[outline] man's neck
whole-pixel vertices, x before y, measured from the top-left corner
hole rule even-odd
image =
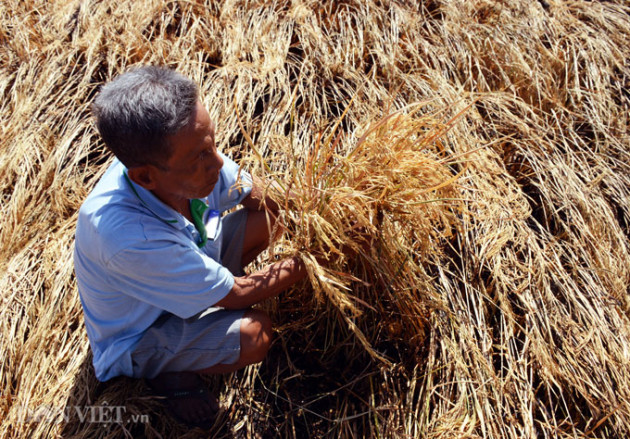
[[[178,198],[180,197],[170,199],[162,195],[156,191],[151,191],[158,199],[181,214],[187,219],[192,222],[192,215],[190,209],[190,200],[185,198]]]

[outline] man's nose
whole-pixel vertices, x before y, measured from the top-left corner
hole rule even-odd
[[[225,162],[217,150],[215,150],[215,152],[213,156],[213,159],[208,161],[208,167],[207,167],[209,170],[212,169],[220,170]]]

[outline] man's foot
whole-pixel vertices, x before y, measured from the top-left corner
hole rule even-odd
[[[168,372],[146,381],[154,394],[165,398],[164,402],[175,419],[191,427],[198,427],[204,429],[210,429],[214,423],[219,407],[217,399],[208,390],[198,375],[191,372]]]

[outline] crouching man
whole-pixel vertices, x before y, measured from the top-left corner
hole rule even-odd
[[[78,219],[74,259],[76,276],[97,378],[102,381],[121,375],[146,379],[155,392],[166,397],[167,404],[175,418],[192,426],[211,427],[218,405],[216,399],[202,384],[199,374],[218,374],[230,372],[263,360],[269,348],[271,336],[271,321],[265,313],[249,307],[276,295],[305,276],[305,268],[297,258],[277,262],[247,276],[242,269],[270,244],[268,219],[277,211],[277,205],[262,195],[262,184],[217,150],[215,142],[215,124],[200,101],[196,84],[174,71],[160,67],[146,66],[124,73],[103,87],[93,105],[97,128],[106,146],[117,157],[80,208]],[[222,213],[238,205],[243,207],[227,215]]]

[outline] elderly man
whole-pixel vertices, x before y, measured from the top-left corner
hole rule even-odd
[[[101,382],[120,375],[146,379],[155,392],[167,397],[167,403],[175,417],[189,425],[209,427],[218,408],[216,400],[203,386],[199,375],[231,372],[262,360],[268,351],[271,335],[271,321],[265,313],[249,307],[276,295],[305,276],[305,268],[297,258],[279,261],[247,276],[242,269],[270,244],[268,219],[277,211],[277,205],[263,196],[260,181],[252,177],[216,148],[214,123],[199,99],[197,85],[170,69],[146,66],[125,73],[103,87],[93,105],[97,128],[104,142],[116,158],[80,208],[76,232],[75,269],[96,376]],[[241,208],[227,215],[222,213],[240,204]]]

